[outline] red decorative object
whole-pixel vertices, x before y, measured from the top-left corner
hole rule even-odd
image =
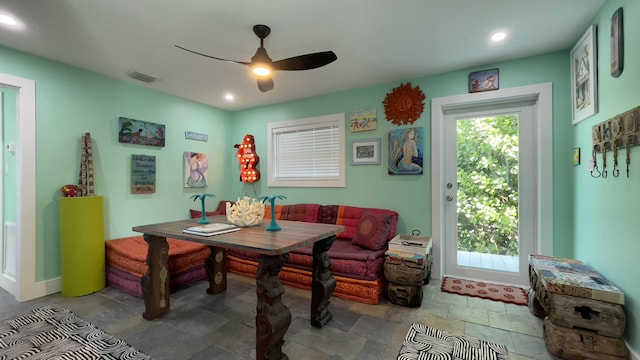
[[[259,157],[255,150],[255,146],[254,137],[248,133],[244,138],[242,144],[235,144],[234,147],[238,149],[237,154],[237,158],[241,166],[240,181],[245,182],[254,182],[260,180],[260,172],[255,168],[259,162]]]
[[[399,86],[393,89],[392,92],[387,94],[383,102],[385,109],[385,115],[387,119],[398,126],[402,125],[413,124],[421,115],[424,110],[424,101],[426,97],[419,87],[420,86],[412,87],[410,82]]]
[[[78,186],[74,185],[64,185],[60,190],[61,196],[66,197],[77,197],[79,194],[79,190]]]

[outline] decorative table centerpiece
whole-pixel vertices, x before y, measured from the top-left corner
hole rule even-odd
[[[261,197],[262,202],[265,203],[269,200],[271,207],[271,220],[270,225],[265,229],[268,231],[280,231],[281,227],[276,223],[275,200],[278,199],[285,199],[287,198],[283,195],[275,195],[271,196],[267,196]]]
[[[216,196],[212,194],[203,193],[205,194],[194,195],[190,197],[194,200],[192,201],[201,200],[201,209],[202,207],[201,217],[198,221],[198,224],[209,224],[210,222],[206,215],[205,206],[205,200],[208,196],[212,198]]]
[[[265,205],[259,200],[245,196],[241,200],[239,197],[235,203],[227,202],[226,205],[226,216],[228,221],[233,224],[238,226],[245,227],[253,226],[261,223],[264,217]]]

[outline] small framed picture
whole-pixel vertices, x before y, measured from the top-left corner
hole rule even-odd
[[[469,93],[497,90],[499,89],[499,71],[496,67],[496,69],[485,70],[483,71],[473,72],[469,74]]]
[[[351,140],[351,165],[378,165],[381,163],[380,148],[380,138],[373,138],[369,139],[363,139]]]
[[[623,22],[623,8],[618,8],[614,13],[611,19],[611,35],[610,43],[611,51],[611,75],[616,78],[620,76],[623,70],[624,60],[624,45]]]
[[[580,148],[573,148],[572,155],[572,162],[574,166],[576,166],[580,165]]]

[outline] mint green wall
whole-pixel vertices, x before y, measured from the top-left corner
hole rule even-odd
[[[16,166],[16,154],[8,151],[6,145],[11,142],[15,142],[16,136],[16,127],[18,94],[17,90],[9,87],[4,87],[0,85],[0,89],[2,105],[2,113],[0,117],[2,120],[2,143],[3,169],[1,169],[3,178],[3,192],[2,196],[3,202],[3,215],[2,224],[8,221],[16,223],[16,191],[17,187]],[[8,173],[4,170],[8,168]]]
[[[467,93],[469,71],[498,67],[500,71],[500,86],[504,88],[548,82],[554,83],[554,118],[561,119],[554,124],[554,148],[571,149],[570,109],[565,104],[569,101],[568,88],[569,76],[567,64],[569,51],[565,51],[519,60],[487,65],[476,69],[470,69],[414,79],[408,79],[413,86],[419,86],[427,97],[423,114],[412,126],[424,127],[425,141],[424,175],[388,175],[385,162],[388,155],[388,132],[399,127],[385,120],[382,102],[387,94],[400,82],[252,109],[234,112],[232,116],[234,124],[232,136],[238,143],[246,133],[254,135],[261,160],[260,167],[264,180],[249,186],[233,181],[233,196],[256,194],[261,195],[282,194],[288,197],[282,203],[314,202],[325,204],[347,204],[359,206],[393,208],[400,214],[399,231],[406,233],[418,228],[423,234],[431,234],[431,161],[429,156],[431,145],[431,111],[430,102],[431,98]],[[373,107],[377,108],[377,130],[351,133],[348,129],[346,135],[346,188],[271,188],[267,187],[266,136],[267,123],[345,112],[347,118],[350,111]],[[557,218],[553,236],[564,240],[554,244],[554,251],[568,257],[572,250],[571,205],[570,169],[559,165],[554,167],[554,212]],[[349,144],[352,139],[363,139],[373,137],[382,137],[382,165],[351,166]],[[554,154],[554,164],[562,164],[568,151]],[[238,179],[239,166],[233,166],[232,179]]]
[[[593,179],[586,168],[591,152],[591,127],[616,115],[640,105],[640,22],[636,21],[640,14],[640,1],[609,0],[593,21],[598,27],[598,52],[599,110],[597,114],[577,124],[573,130],[575,146],[583,150],[582,164],[573,170],[575,198],[572,206],[575,210],[574,230],[575,234],[575,257],[593,266],[625,292],[626,302],[624,306],[627,318],[627,330],[625,338],[640,353],[640,279],[637,266],[640,249],[640,241],[638,237],[638,218],[640,214],[640,147],[633,147],[631,153],[630,178],[626,177],[625,154],[624,149],[619,154],[621,166],[620,177],[616,178],[611,175],[613,156],[610,152],[607,160],[609,173],[608,179]],[[620,77],[614,79],[610,74],[610,20],[615,10],[623,6],[624,16],[624,35],[625,41],[624,70]],[[602,166],[601,154],[599,152],[598,163]]]
[[[640,346],[637,325],[640,319],[640,280],[633,273],[634,255],[640,252],[640,242],[635,239],[634,217],[639,214],[640,149],[635,147],[632,153],[631,178],[591,179],[586,168],[590,146],[591,126],[638,105],[640,70],[637,65],[640,55],[638,40],[640,24],[631,20],[640,16],[640,1],[625,2],[625,71],[619,79],[612,78],[608,71],[609,42],[608,33],[609,20],[614,10],[623,4],[623,0],[609,0],[595,19],[599,25],[600,109],[598,115],[571,126],[569,51],[564,51],[388,84],[230,113],[9,49],[0,47],[0,72],[35,80],[37,103],[37,219],[38,279],[50,279],[59,276],[58,190],[62,185],[77,182],[81,135],[90,131],[94,142],[97,194],[105,196],[106,238],[114,238],[133,234],[131,227],[138,224],[187,217],[186,209],[199,207],[187,197],[200,191],[182,188],[182,158],[183,151],[204,151],[210,155],[209,186],[205,191],[218,195],[211,204],[222,198],[233,199],[239,196],[286,195],[285,203],[309,202],[392,208],[400,213],[399,232],[420,229],[423,234],[431,234],[430,139],[431,135],[430,102],[433,98],[467,93],[468,72],[496,67],[500,69],[500,88],[506,88],[548,82],[553,82],[553,164],[554,256],[578,258],[591,264],[626,292],[627,331],[625,338],[637,351]],[[271,122],[348,112],[371,107],[377,107],[378,130],[345,134],[346,188],[267,188],[266,125]],[[389,130],[399,128],[385,120],[382,101],[391,88],[408,81],[420,87],[427,96],[423,116],[411,126],[424,127],[425,174],[417,176],[392,176],[387,174],[384,163],[388,153],[386,137]],[[166,124],[167,147],[157,148],[119,144],[116,136],[118,116]],[[255,136],[264,180],[252,185],[238,182],[239,166],[234,160],[233,144],[240,142],[247,132]],[[155,155],[157,162],[157,192],[150,195],[131,195],[129,171],[131,154]],[[350,140],[381,137],[383,164],[378,166],[349,166]],[[184,131],[209,133],[209,142],[203,143],[184,139]],[[571,149],[582,147],[583,166],[571,167]]]
[[[60,273],[58,200],[60,187],[66,184],[78,184],[81,136],[89,131],[93,141],[96,194],[105,197],[105,235],[107,239],[133,235],[132,226],[149,223],[188,218],[188,208],[200,208],[199,202],[195,204],[188,196],[204,192],[220,195],[229,187],[228,177],[224,175],[225,159],[233,158],[233,148],[226,135],[230,133],[230,113],[145,88],[9,49],[0,47],[0,72],[36,81],[37,164],[36,199],[36,216],[37,280],[43,280],[58,277]],[[119,116],[166,125],[166,146],[162,148],[118,143],[117,137]],[[130,184],[131,154],[156,155],[156,194],[131,195]],[[183,166],[182,159],[184,150],[209,153],[209,186],[205,189],[184,189],[182,178]],[[185,140],[185,130],[209,134],[208,142]],[[207,203],[216,206],[217,198]]]

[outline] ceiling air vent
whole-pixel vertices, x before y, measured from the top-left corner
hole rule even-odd
[[[129,77],[146,83],[150,83],[158,81],[159,79],[155,77],[145,74],[135,71],[134,71],[127,73]]]

